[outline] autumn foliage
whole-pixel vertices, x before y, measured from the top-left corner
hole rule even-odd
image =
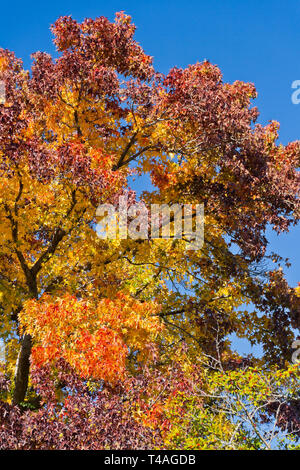
[[[299,365],[292,363],[293,345],[300,327],[300,288],[289,286],[283,274],[288,261],[268,251],[267,228],[282,233],[299,222],[300,143],[278,144],[279,124],[273,120],[266,126],[257,123],[259,112],[252,104],[256,96],[255,85],[241,82],[224,83],[219,67],[206,61],[162,74],[154,69],[153,60],[134,39],[135,27],[130,17],[120,12],[113,22],[103,17],[78,22],[70,17],[60,17],[51,28],[58,58],[42,52],[34,53],[31,71],[24,70],[22,62],[11,51],[0,49],[0,80],[5,82],[6,100],[0,106],[0,338],[4,348],[0,380],[0,449],[246,449],[299,448],[300,428]],[[129,183],[135,179],[150,177],[153,187],[146,186],[140,198],[145,204],[205,204],[205,239],[201,250],[191,250],[188,238],[150,239],[104,239],[97,236],[97,207],[105,202],[118,206],[119,196],[125,196],[129,208],[138,198]],[[261,357],[238,354],[231,343],[234,335],[262,348]]]
[[[150,314],[155,314],[155,305],[140,302],[119,293],[115,299],[104,298],[93,308],[87,301],[79,300],[72,296],[66,295],[53,303],[51,298],[43,296],[40,301],[32,300],[27,301],[19,315],[19,319],[24,328],[36,341],[32,351],[32,364],[38,367],[53,363],[62,358],[77,371],[80,376],[86,379],[91,378],[107,380],[112,383],[124,376],[126,359],[129,353],[129,347],[139,350],[139,355],[148,356],[147,346],[151,352],[151,335],[153,340],[161,329],[160,321],[154,315],[151,319]]]

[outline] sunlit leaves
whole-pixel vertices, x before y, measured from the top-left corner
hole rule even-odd
[[[258,111],[251,103],[256,97],[255,85],[241,82],[225,83],[218,67],[206,61],[160,74],[155,71],[151,59],[134,39],[135,27],[129,16],[119,12],[113,22],[104,17],[78,22],[70,17],[60,17],[52,27],[58,57],[41,52],[34,54],[30,73],[24,70],[21,61],[10,51],[0,49],[0,79],[5,82],[6,101],[0,105],[0,296],[1,338],[5,344],[3,370],[8,377],[21,376],[22,392],[18,383],[1,378],[0,418],[4,420],[0,445],[9,448],[139,448],[139,439],[144,447],[199,449],[267,448],[263,426],[276,416],[275,428],[281,433],[285,426],[294,437],[298,435],[297,368],[289,367],[295,331],[299,326],[299,288],[290,288],[283,275],[280,255],[271,255],[276,267],[269,268],[270,257],[266,257],[266,227],[285,232],[299,219],[299,142],[277,146],[279,124],[273,121],[266,126],[257,125]],[[199,250],[187,250],[186,239],[100,239],[96,233],[96,207],[104,202],[118,207],[119,195],[126,195],[128,208],[137,201],[135,193],[128,187],[129,177],[149,176],[154,187],[140,196],[149,209],[152,204],[205,204],[205,242]],[[231,343],[232,333],[262,347],[262,357],[239,357]],[[245,425],[245,412],[263,406],[263,416]],[[23,415],[9,403],[13,403],[39,412],[26,411]],[[30,334],[30,347],[25,348],[23,334]],[[281,410],[276,409],[278,394],[283,401]]]
[[[26,302],[19,318],[24,330],[34,338],[34,345],[32,353],[32,360],[35,365],[40,367],[45,364],[50,363],[54,364],[60,358],[64,358],[82,377],[102,379],[114,382],[124,376],[126,359],[131,348],[131,353],[138,352],[138,359],[150,358],[154,347],[152,343],[161,328],[159,321],[155,315],[158,311],[158,306],[150,303],[141,303],[123,295],[119,295],[114,299],[103,299],[97,303],[77,299],[72,296],[67,295],[54,301],[48,296],[43,296],[41,301],[30,300]]]

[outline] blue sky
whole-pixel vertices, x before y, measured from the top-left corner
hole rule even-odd
[[[38,50],[55,53],[49,28],[59,15],[71,15],[79,21],[87,17],[107,16],[112,20],[116,11],[123,10],[132,16],[137,28],[136,38],[144,48],[146,52],[154,57],[156,69],[165,72],[174,65],[181,67],[207,59],[221,68],[225,81],[241,80],[255,83],[258,93],[256,103],[261,113],[259,121],[264,124],[273,118],[281,123],[280,140],[283,144],[300,138],[300,105],[292,105],[291,96],[292,92],[291,85],[294,80],[300,79],[300,63],[299,59],[300,37],[300,2],[295,0],[284,2],[280,0],[251,0],[247,1],[231,0],[191,0],[187,2],[180,0],[143,0],[121,1],[83,0],[42,2],[38,1],[26,1],[3,2],[0,11],[0,47],[11,49],[23,60],[26,68],[30,67],[30,54]],[[289,234],[281,236],[270,235],[271,249],[290,259],[294,265],[287,272],[288,281],[295,286],[300,279],[300,255],[298,247],[300,228],[295,228]]]

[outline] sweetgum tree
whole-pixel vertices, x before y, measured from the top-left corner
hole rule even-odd
[[[45,449],[160,448],[270,448],[275,438],[278,446],[287,446],[287,438],[296,440],[300,430],[297,364],[291,367],[292,345],[300,324],[300,289],[290,287],[284,277],[279,254],[271,255],[277,266],[270,269],[266,235],[267,226],[281,233],[299,221],[299,141],[284,146],[277,143],[279,125],[275,121],[264,127],[256,123],[258,112],[251,102],[256,96],[255,86],[244,82],[224,83],[219,68],[206,61],[183,69],[173,68],[166,76],[155,71],[151,59],[134,39],[135,28],[129,16],[118,12],[114,23],[103,17],[77,22],[70,17],[60,17],[52,27],[59,58],[38,51],[29,73],[11,51],[0,49],[0,80],[5,82],[6,100],[0,107],[1,234],[0,247],[1,337],[6,347],[1,383],[0,448]],[[205,204],[205,242],[200,250],[191,250],[187,239],[100,239],[95,231],[99,203],[118,204],[119,196],[126,195],[128,208],[135,202],[135,194],[128,186],[129,175],[150,175],[154,189],[141,195],[145,204]],[[232,351],[229,335],[233,333],[263,346],[262,358],[242,357]]]

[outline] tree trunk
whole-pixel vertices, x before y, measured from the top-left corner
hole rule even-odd
[[[28,334],[24,334],[21,341],[21,346],[18,357],[16,366],[15,377],[15,385],[13,397],[13,404],[16,405],[20,404],[24,399],[27,391],[29,374],[30,364],[30,359],[32,344],[31,336]]]
[[[21,341],[21,345],[16,365],[15,372],[14,383],[13,404],[18,405],[24,401],[26,395],[28,384],[30,368],[30,358],[32,346],[32,340],[31,335],[27,334],[23,334]],[[25,264],[24,270],[30,294],[30,298],[38,299],[38,292],[36,279],[36,275],[33,275]]]

